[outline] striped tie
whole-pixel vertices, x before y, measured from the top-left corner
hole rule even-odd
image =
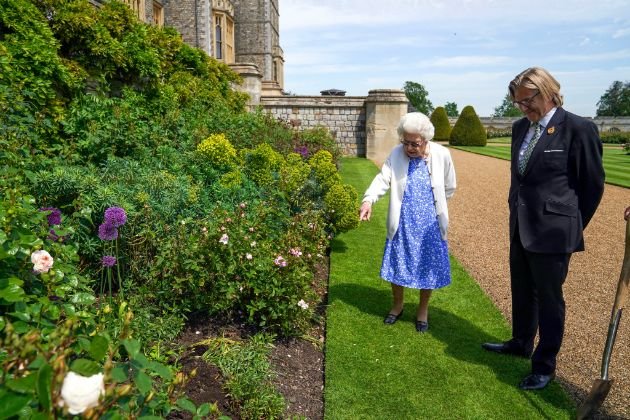
[[[519,160],[518,165],[518,170],[520,175],[523,175],[529,159],[536,144],[541,135],[542,131],[542,126],[538,123],[532,123],[532,125],[535,125],[535,128],[533,136],[529,142],[522,156]]]

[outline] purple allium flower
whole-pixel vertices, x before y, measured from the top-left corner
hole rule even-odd
[[[47,216],[48,224],[51,226],[56,225],[60,225],[61,223],[61,211],[58,209],[54,207],[46,207],[38,209],[41,211],[50,212]]]
[[[127,216],[123,208],[118,207],[111,207],[106,209],[104,215],[105,222],[111,224],[115,227],[119,227],[125,224],[127,219]]]
[[[98,235],[100,239],[104,241],[108,241],[113,240],[118,238],[118,231],[116,227],[112,224],[106,221],[99,226],[98,231]]]
[[[307,146],[299,146],[294,149],[295,152],[300,154],[303,158],[307,158],[309,155],[309,151]]]
[[[111,267],[115,265],[117,261],[115,257],[114,256],[106,255],[102,257],[102,263],[103,267]]]

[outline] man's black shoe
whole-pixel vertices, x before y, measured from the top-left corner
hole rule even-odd
[[[523,390],[539,390],[544,388],[555,378],[554,374],[547,375],[535,374],[530,374],[524,378],[519,385],[519,388]]]
[[[482,346],[485,350],[494,352],[504,354],[512,355],[520,357],[528,358],[531,356],[531,352],[527,352],[521,349],[515,348],[508,343],[510,342],[506,342],[502,343],[483,343]]]

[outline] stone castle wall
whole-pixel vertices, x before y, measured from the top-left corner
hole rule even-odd
[[[306,129],[321,126],[328,128],[336,140],[344,155],[366,157],[366,110],[365,103],[366,97],[326,96],[271,96],[261,98],[260,105],[274,117],[287,122],[297,129]]]
[[[398,140],[395,130],[399,119],[407,111],[407,101],[402,91],[394,90],[373,90],[366,96],[261,96],[259,102],[255,102],[254,106],[259,105],[272,116],[288,123],[296,129],[306,129],[321,126],[328,128],[345,156],[366,157],[380,165],[389,151]],[[591,119],[598,127],[600,132],[611,131],[621,131],[630,132],[630,117],[596,117]],[[510,129],[513,122],[520,118],[479,117],[485,128],[492,127],[496,129]],[[457,118],[449,118],[451,125],[455,124]]]

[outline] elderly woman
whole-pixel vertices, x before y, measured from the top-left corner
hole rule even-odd
[[[448,213],[446,201],[453,195],[456,187],[456,180],[454,166],[448,149],[430,141],[434,134],[434,127],[427,116],[417,111],[402,116],[397,129],[401,144],[395,146],[378,174],[365,193],[359,216],[361,220],[370,220],[372,205],[391,188],[389,207],[387,219],[387,235],[380,276],[391,284],[393,296],[393,306],[384,320],[384,324],[393,324],[402,316],[404,291],[405,287],[421,290],[416,316],[416,330],[421,333],[428,331],[428,305],[432,290],[446,286],[451,282],[450,268],[447,243]]]

